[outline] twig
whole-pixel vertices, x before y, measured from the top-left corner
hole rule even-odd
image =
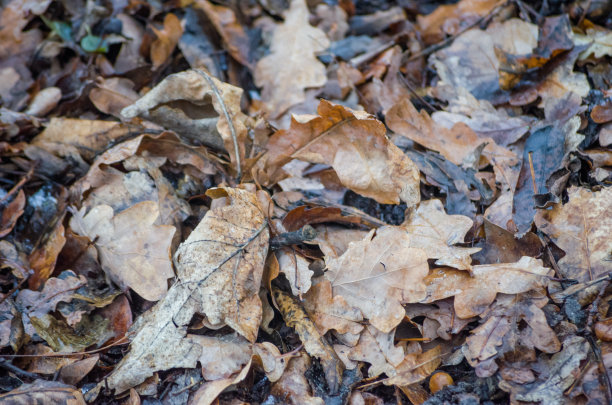
[[[528,154],[528,158],[530,170],[532,181],[534,196],[538,194],[537,186],[536,184],[535,173],[532,156],[533,152],[530,151]]]
[[[34,379],[39,379],[40,375],[23,370],[4,359],[0,359],[0,367],[8,370],[18,375]]]
[[[397,74],[400,78],[400,80],[413,95],[422,103],[426,106],[432,111],[437,111],[440,109],[433,106],[417,93],[408,80],[401,72],[397,72]]]
[[[236,131],[232,120],[227,109],[224,101],[217,87],[208,74],[203,71],[199,69],[194,70],[203,77],[204,77],[207,82],[213,91],[221,107],[223,113],[227,121],[234,146],[234,151],[236,159],[237,173],[237,181],[239,184],[242,176],[241,160],[239,146]]]
[[[317,232],[311,225],[306,225],[296,231],[282,233],[274,237],[270,241],[270,248],[274,250],[278,249],[284,246],[289,245],[299,244],[304,242],[313,240],[317,236]]]

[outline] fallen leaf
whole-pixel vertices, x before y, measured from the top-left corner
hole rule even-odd
[[[498,293],[511,294],[516,294],[540,288],[548,282],[546,277],[551,270],[542,266],[543,261],[525,256],[515,263],[506,263],[472,266],[471,277],[468,273],[448,268],[439,268],[432,270],[425,280],[427,287],[427,297],[420,302],[431,303],[451,296],[455,297],[454,305],[458,316],[463,319],[478,315],[483,312],[494,300]]]
[[[372,325],[382,332],[388,333],[404,319],[405,311],[401,303],[418,302],[426,296],[426,287],[423,281],[429,270],[426,253],[421,249],[411,247],[411,239],[408,233],[400,227],[389,226],[370,231],[363,240],[351,243],[343,255],[337,258],[326,257],[327,271],[324,275],[331,283],[334,296],[341,295],[350,306],[359,308],[365,318],[369,319]]]
[[[538,228],[549,236],[566,254],[558,263],[561,274],[564,278],[575,279],[581,282],[589,281],[608,274],[612,271],[612,263],[609,259],[610,249],[610,229],[612,229],[612,218],[605,213],[610,212],[612,201],[612,189],[603,187],[600,191],[592,192],[583,188],[572,187],[568,190],[569,200],[565,205],[557,204],[552,209],[539,211],[535,217],[535,221]]]
[[[478,252],[481,248],[468,248],[453,246],[458,243],[464,243],[465,234],[472,228],[472,220],[467,217],[459,215],[447,215],[444,211],[442,204],[439,200],[429,200],[420,202],[418,207],[401,226],[410,234],[410,247],[422,249],[428,257],[437,259],[435,264],[442,266],[448,266],[463,270],[471,270],[471,255]]]
[[[444,38],[444,34],[453,35],[457,34],[460,29],[475,22],[481,17],[489,13],[489,12],[500,3],[496,0],[462,0],[457,3],[450,5],[442,5],[436,8],[435,11],[425,16],[419,15],[417,18],[418,25],[426,43],[430,44],[440,41]]]
[[[116,214],[109,205],[99,205],[86,212],[85,208],[74,212],[69,225],[77,234],[88,237],[95,245],[99,253],[103,269],[122,290],[131,288],[142,297],[150,301],[156,301],[162,298],[167,290],[167,279],[174,276],[170,256],[171,243],[175,230],[173,225],[154,225],[159,213],[158,205],[151,201],[143,201]]]
[[[289,282],[293,295],[301,297],[304,293],[308,292],[311,287],[311,278],[314,272],[309,269],[310,262],[294,251],[283,249],[276,252],[276,254],[280,268],[280,272],[284,273],[286,278]]]
[[[306,100],[304,89],[323,86],[326,82],[325,66],[317,60],[316,54],[326,49],[330,44],[324,32],[309,25],[309,12],[305,0],[293,0],[283,23],[275,28],[270,48],[270,54],[258,61],[254,72],[255,84],[259,87],[263,87],[262,94],[262,99],[266,103],[267,111],[272,118],[277,118],[289,108]]]
[[[25,194],[23,190],[19,190],[16,196],[7,204],[5,206],[2,211],[2,215],[0,219],[0,237],[4,237],[8,235],[13,229],[16,224],[18,219],[23,215],[26,201]]]
[[[475,160],[475,151],[484,145],[482,152],[482,157],[486,158],[493,167],[496,175],[496,180],[510,189],[514,186],[515,179],[518,175],[517,165],[519,161],[516,155],[506,148],[501,147],[491,138],[480,137],[465,124],[461,122],[454,124],[452,128],[448,129],[435,122],[423,109],[420,113],[409,100],[404,100],[389,110],[386,119],[387,124],[391,130],[428,148],[439,152],[448,160],[458,165],[478,167],[479,160]]]
[[[340,345],[334,345],[334,348],[345,364],[347,369],[352,369],[358,366],[356,362],[363,361],[370,364],[368,371],[369,377],[375,377],[385,373],[388,377],[396,376],[396,367],[400,365],[404,359],[404,349],[400,346],[395,346],[394,341],[395,331],[384,333],[370,325],[361,333],[357,346],[351,347]]]
[[[160,30],[153,26],[150,27],[158,38],[152,42],[150,49],[150,56],[154,69],[158,69],[170,56],[174,50],[183,32],[183,29],[179,19],[173,13],[168,13],[164,19],[163,28]]]
[[[8,403],[16,405],[24,405],[36,403],[54,403],[70,405],[85,405],[86,403],[80,391],[71,386],[56,381],[36,380],[33,383],[23,384],[19,387],[7,393],[0,395],[0,402]]]
[[[268,151],[257,164],[257,177],[262,184],[272,184],[280,180],[283,174],[281,167],[294,158],[315,163],[331,164],[343,185],[362,195],[372,198],[381,203],[397,203],[401,200],[412,206],[419,201],[419,176],[417,167],[394,145],[387,139],[384,125],[369,114],[356,111],[322,100],[318,109],[319,116],[302,123],[293,118],[290,130],[277,131],[267,144]]]
[[[546,353],[556,353],[561,349],[561,345],[555,333],[548,324],[545,314],[541,308],[546,304],[546,300],[541,297],[531,297],[525,294],[513,295],[500,295],[487,311],[481,315],[482,320],[480,325],[472,331],[466,342],[463,352],[470,365],[475,368],[477,375],[482,378],[488,377],[494,374],[496,367],[490,367],[489,363],[494,359],[498,359],[503,362],[504,356],[509,359],[516,358],[520,361],[521,356],[535,358],[534,347]],[[480,362],[485,362],[484,367],[480,367]],[[525,325],[519,328],[521,322]]]
[[[74,353],[82,351],[89,347],[94,345],[99,347],[111,337],[113,333],[108,327],[109,322],[98,315],[90,317],[84,317],[73,329],[64,321],[49,314],[45,314],[39,318],[30,315],[30,321],[39,336],[48,343],[51,348],[56,352]]]
[[[361,323],[363,318],[359,310],[347,304],[343,297],[339,295],[332,297],[332,289],[331,284],[327,279],[322,279],[317,284],[313,285],[309,291],[304,297],[303,305],[305,309],[319,331],[321,335],[325,335],[331,328],[341,334],[350,333],[355,335],[360,333],[364,327]]]
[[[507,392],[510,392],[512,400],[531,402],[539,402],[554,405],[560,405],[566,403],[564,396],[564,391],[570,387],[574,382],[579,374],[579,368],[582,360],[586,359],[589,349],[588,343],[584,338],[577,336],[570,336],[563,343],[563,350],[544,362],[546,373],[541,374],[542,379],[532,383],[523,385],[513,384],[502,380],[499,384],[500,388]]]
[[[126,118],[142,117],[174,131],[192,141],[219,149],[225,149],[229,154],[234,167],[239,170],[244,161],[245,143],[247,139],[246,116],[241,112],[240,105],[242,94],[242,89],[220,81],[201,70],[187,70],[167,77],[154,88],[132,105],[127,107],[121,111],[121,115]]]
[[[227,388],[232,385],[240,382],[246,378],[250,370],[251,362],[249,362],[241,371],[241,372],[233,376],[226,378],[204,383],[194,394],[190,402],[195,405],[208,405],[214,402],[218,395],[222,393]]]
[[[197,0],[195,3],[200,9],[204,11],[223,40],[226,46],[228,53],[236,60],[250,69],[253,68],[251,59],[251,41],[240,22],[231,8],[219,5],[215,5],[206,0]]]
[[[100,77],[96,81],[96,87],[91,90],[89,94],[89,98],[96,108],[102,112],[120,118],[120,113],[122,109],[130,105],[140,97],[137,92],[133,90],[134,84],[131,80],[119,77],[105,79]]]
[[[298,357],[290,359],[286,371],[280,379],[270,387],[270,394],[279,400],[284,403],[295,405],[324,405],[323,399],[313,396],[309,382],[304,375],[310,366],[311,362],[307,354],[303,353]]]
[[[81,381],[88,373],[92,371],[99,359],[99,354],[95,354],[91,356],[68,365],[62,367],[59,373],[59,377],[61,381],[67,384],[75,385]]]
[[[426,379],[438,368],[442,361],[441,346],[435,346],[435,347],[423,353],[419,352],[407,354],[402,362],[396,368],[396,375],[382,381],[386,385],[406,386],[417,383]]]
[[[227,197],[229,205],[222,204],[210,210],[190,235],[179,247],[175,255],[176,266],[179,280],[170,288],[168,292],[151,310],[140,316],[134,325],[130,351],[107,378],[92,391],[91,397],[95,397],[98,391],[105,386],[114,388],[118,394],[142,382],[156,371],[180,367],[194,369],[203,349],[196,339],[187,335],[187,327],[195,313],[205,315],[209,324],[219,326],[227,324],[252,342],[256,339],[261,316],[261,304],[258,294],[268,247],[269,232],[266,220],[255,194],[241,189],[218,188],[209,190],[208,195],[214,198]],[[219,380],[208,386],[222,386],[221,390],[232,384],[234,377],[228,377],[227,385]]]
[[[65,229],[60,220],[57,225],[45,239],[43,243],[29,255],[28,259],[30,266],[34,273],[28,280],[28,284],[31,289],[36,290],[50,277],[54,270],[58,256],[66,241],[64,234]]]

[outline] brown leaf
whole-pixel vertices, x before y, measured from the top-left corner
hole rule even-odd
[[[28,256],[30,267],[35,273],[28,279],[28,284],[31,289],[36,290],[50,277],[54,270],[58,256],[66,241],[64,234],[65,229],[60,220],[52,232],[48,235],[43,243]]]
[[[596,323],[594,329],[596,335],[598,339],[609,342],[612,341],[612,318],[610,318]]]
[[[410,234],[410,247],[423,249],[428,257],[438,259],[434,264],[450,266],[462,270],[471,270],[471,255],[478,252],[481,248],[468,248],[452,246],[458,243],[463,243],[466,233],[472,228],[472,219],[461,215],[447,215],[440,200],[429,200],[420,202],[418,207],[401,226]]]
[[[295,208],[288,212],[283,219],[283,226],[289,231],[295,231],[301,228],[305,225],[311,225],[328,222],[335,222],[349,224],[360,224],[362,223],[361,219],[355,216],[347,215],[342,215],[342,209],[335,207],[313,207],[309,209],[308,207],[303,205]]]
[[[421,33],[427,43],[434,43],[442,40],[445,34],[452,35],[457,34],[462,27],[467,26],[475,22],[481,17],[489,12],[500,3],[496,0],[462,0],[455,4],[438,6],[432,13],[425,16],[418,15],[417,22]]]
[[[131,80],[118,77],[105,79],[100,77],[96,81],[97,87],[92,89],[89,94],[89,98],[96,108],[102,112],[120,118],[120,114],[121,110],[136,101],[139,97],[138,93],[133,90],[134,84]]]
[[[173,13],[168,13],[164,19],[163,29],[159,30],[153,26],[150,26],[158,38],[151,44],[150,55],[154,70],[158,68],[167,60],[174,50],[183,32],[183,29],[179,19]]]
[[[482,152],[482,157],[486,158],[493,166],[496,176],[496,180],[508,188],[513,188],[518,174],[517,166],[518,160],[516,155],[506,148],[500,147],[491,137],[480,137],[463,122],[457,122],[450,130],[436,123],[425,111],[418,112],[409,100],[404,100],[389,110],[386,119],[387,124],[395,133],[408,138],[428,148],[439,152],[448,160],[458,165],[473,166],[478,166],[478,162],[475,158],[475,152],[481,145],[486,144]]]
[[[400,323],[405,314],[402,303],[417,302],[426,297],[426,287],[423,281],[429,270],[426,253],[421,249],[411,247],[410,235],[403,228],[389,226],[373,230],[361,241],[351,243],[345,253],[337,258],[326,258],[327,270],[325,277],[331,282],[334,296],[341,295],[349,305],[360,309],[364,317],[369,319],[372,325],[386,334]]]
[[[400,365],[404,359],[404,351],[403,347],[394,345],[394,339],[395,331],[384,333],[370,325],[362,332],[357,345],[353,347],[349,347],[342,345],[334,345],[334,348],[345,364],[347,369],[354,369],[360,360],[371,364],[368,370],[369,377],[376,377],[383,373],[390,377],[396,375],[396,367]]]
[[[238,161],[242,165],[244,161],[245,145],[247,138],[246,115],[241,112],[240,105],[242,94],[242,89],[220,81],[201,70],[187,70],[167,77],[154,88],[132,105],[122,110],[121,115],[126,118],[143,117],[178,133],[200,144],[204,144],[219,149],[225,149],[229,154],[232,162],[237,169]]]
[[[423,353],[420,352],[407,354],[403,361],[396,368],[397,374],[383,381],[385,385],[391,385],[404,386],[414,384],[424,380],[432,374],[441,363],[441,346],[435,346],[435,347]]]
[[[609,102],[603,105],[598,105],[594,106],[591,112],[591,117],[594,122],[600,124],[612,121],[612,102]]]
[[[350,109],[322,100],[318,109],[319,117],[301,123],[292,117],[291,129],[278,131],[269,141],[267,147],[268,151],[257,164],[256,176],[262,184],[269,185],[279,181],[283,174],[281,167],[294,158],[315,163],[331,164],[343,185],[362,195],[372,198],[381,203],[399,203],[400,199],[410,206],[416,204],[420,199],[418,170],[412,161],[387,139],[384,125],[368,114]]]
[[[212,4],[207,0],[196,0],[195,5],[204,11],[223,40],[227,52],[236,60],[245,66],[252,70],[253,68],[251,61],[251,41],[231,8],[219,5]]]
[[[304,297],[303,305],[305,309],[322,336],[331,329],[335,330],[341,334],[350,333],[357,336],[364,328],[361,323],[363,319],[360,311],[356,308],[352,307],[339,295],[332,297],[332,287],[328,280],[324,279],[313,285],[310,290]]]
[[[238,383],[246,378],[250,370],[251,362],[250,362],[237,374],[230,377],[204,383],[193,395],[193,396],[189,402],[195,405],[208,405],[214,402],[218,395],[222,393],[227,388],[230,386]]]
[[[514,296],[506,295],[500,295],[495,303],[485,313],[481,314],[482,322],[466,340],[466,346],[463,351],[469,364],[475,368],[477,375],[482,378],[492,376],[497,367],[491,367],[487,364],[496,359],[504,360],[502,356],[507,355],[511,358],[510,354],[517,353],[514,358],[535,358],[534,347],[546,353],[554,353],[560,351],[561,345],[555,333],[548,324],[544,313],[541,308],[546,304],[546,300],[541,297],[534,297],[524,294]],[[480,367],[481,362],[485,362],[484,367]],[[526,326],[518,327],[521,322]]]
[[[612,269],[612,263],[609,259],[610,251],[610,235],[612,228],[612,217],[608,214],[612,208],[612,189],[603,187],[600,191],[594,192],[581,188],[572,187],[568,190],[569,202],[563,205],[557,204],[550,210],[540,210],[535,217],[535,221],[538,228],[549,236],[566,254],[558,263],[562,276],[583,282],[592,280],[610,273]]]
[[[227,324],[252,342],[256,339],[261,317],[261,304],[258,294],[268,247],[269,233],[265,217],[255,194],[241,189],[209,189],[209,197],[226,197],[227,206],[222,201],[209,211],[189,237],[178,248],[175,259],[179,279],[157,305],[141,316],[133,327],[134,333],[130,351],[117,366],[112,374],[105,379],[90,396],[94,397],[106,384],[120,393],[140,383],[156,371],[174,368],[194,368],[203,349],[196,339],[186,336],[187,328],[195,313],[205,315],[208,324],[218,327]]]
[[[311,362],[307,354],[303,353],[298,357],[290,360],[286,371],[280,379],[271,386],[270,394],[283,403],[295,405],[324,405],[323,399],[312,396],[312,391],[309,382],[305,376],[306,371],[309,369]]]
[[[516,294],[540,288],[548,282],[545,277],[551,270],[542,266],[542,260],[527,257],[522,257],[519,262],[472,266],[471,277],[468,273],[448,268],[441,268],[435,269],[424,279],[427,286],[427,296],[422,302],[431,303],[451,296],[455,297],[454,305],[458,316],[462,318],[468,318],[482,313],[494,300],[497,293]]]
[[[304,89],[323,86],[327,80],[324,66],[316,57],[317,52],[324,51],[330,44],[324,32],[309,25],[309,12],[305,0],[296,0],[291,2],[291,6],[285,16],[284,23],[275,28],[269,54],[258,61],[254,72],[255,84],[259,87],[263,87],[262,94],[262,99],[266,103],[267,111],[271,118],[277,118],[289,108],[306,100]]]
[[[59,376],[62,381],[67,384],[74,385],[78,384],[95,366],[99,359],[99,354],[94,354],[94,355],[65,366],[60,370]]]
[[[18,219],[23,215],[25,205],[26,201],[25,194],[23,190],[19,190],[16,196],[6,205],[2,211],[2,215],[0,221],[0,238],[4,237],[10,233],[16,224]]]
[[[101,152],[111,143],[119,138],[123,137],[129,133],[130,128],[120,123],[109,121],[77,119],[67,118],[52,118],[46,127],[45,130],[32,140],[31,144],[38,146],[53,152],[65,145],[75,148],[84,159],[93,159],[97,153]]]
[[[424,339],[434,340],[439,337],[445,340],[451,340],[452,336],[456,335],[475,319],[471,318],[464,319],[457,317],[452,301],[446,300],[440,300],[431,305],[421,304],[409,304],[405,306],[407,317],[411,319],[422,316],[426,317],[422,323],[422,327],[412,321],[412,323],[418,326]]]
[[[116,214],[109,205],[98,205],[86,213],[85,208],[73,213],[70,224],[73,231],[94,241],[99,253],[103,269],[123,290],[131,288],[142,297],[150,301],[156,301],[162,298],[167,290],[167,279],[174,276],[170,256],[171,243],[175,230],[173,225],[154,225],[159,215],[158,205],[151,201],[143,201]]]
[[[573,335],[566,338],[563,343],[563,350],[555,354],[549,359],[544,360],[542,366],[545,372],[541,373],[539,380],[529,384],[516,384],[503,381],[499,382],[499,387],[505,391],[510,392],[512,401],[538,402],[554,405],[559,405],[567,403],[564,393],[574,382],[580,374],[580,366],[582,361],[587,357],[589,350],[589,344],[583,337]]]
[[[0,395],[0,402],[15,405],[25,405],[37,403],[52,403],[70,405],[85,405],[86,403],[80,391],[70,386],[55,381],[37,380],[33,383],[27,384],[23,384],[19,387],[7,393]]]

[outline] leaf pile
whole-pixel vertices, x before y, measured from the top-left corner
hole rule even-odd
[[[0,11],[0,313],[0,402],[223,404],[411,403],[416,404],[492,403],[597,404],[612,402],[612,69],[612,10],[606,2],[586,1],[368,1],[240,1],[188,0],[167,2],[72,0],[5,0]]]

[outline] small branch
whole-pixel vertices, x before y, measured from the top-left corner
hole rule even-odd
[[[317,236],[317,232],[313,227],[309,225],[305,225],[297,231],[281,233],[270,240],[270,247],[273,251],[279,249],[284,246],[291,245],[300,244],[306,242],[311,241]]]

